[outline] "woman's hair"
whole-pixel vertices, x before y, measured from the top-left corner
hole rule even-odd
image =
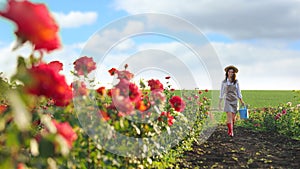
[[[234,83],[235,85],[237,81],[236,78],[236,74],[235,71],[232,77],[233,78],[229,80]],[[228,78],[228,71],[230,70],[234,70],[232,69],[228,69],[225,74],[225,78],[224,82],[226,82]]]

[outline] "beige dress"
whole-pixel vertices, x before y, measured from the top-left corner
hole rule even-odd
[[[237,113],[238,102],[237,89],[235,84],[231,85],[226,85],[225,89],[225,93],[224,110],[226,112],[230,112]]]

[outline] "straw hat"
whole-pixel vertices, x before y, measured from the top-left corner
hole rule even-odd
[[[229,69],[233,69],[236,74],[238,72],[238,68],[234,67],[236,66],[231,65],[229,66],[228,66],[224,69],[226,73]]]

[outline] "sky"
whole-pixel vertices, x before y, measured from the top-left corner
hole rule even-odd
[[[91,74],[101,85],[111,85],[116,81],[106,72],[113,67],[122,69],[125,64],[129,65],[128,69],[136,75],[134,80],[155,78],[165,82],[164,76],[171,76],[170,83],[175,88],[185,89],[189,88],[212,89],[217,89],[224,78],[224,68],[229,65],[235,65],[239,70],[237,76],[242,90],[300,90],[300,84],[300,0],[226,0],[221,3],[216,0],[200,0],[196,1],[188,0],[162,0],[158,3],[148,0],[96,0],[82,1],[66,0],[62,1],[54,0],[35,0],[31,2],[45,3],[61,29],[59,33],[63,47],[59,50],[46,54],[45,61],[60,60],[64,65],[64,73],[70,83],[74,78],[70,73],[73,68],[73,62],[81,56],[93,57],[97,64],[97,70]],[[11,50],[15,42],[15,37],[13,33],[16,28],[12,23],[0,17],[0,72],[9,77],[14,74],[17,55],[29,56],[30,51],[29,43],[15,51]],[[5,8],[5,0],[0,0],[0,10]]]

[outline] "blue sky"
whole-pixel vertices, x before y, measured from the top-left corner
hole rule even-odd
[[[72,68],[72,64],[74,60],[84,54],[94,55],[99,65],[95,77],[104,84],[111,83],[112,79],[107,75],[107,69],[114,67],[121,67],[126,63],[132,63],[128,66],[137,74],[137,79],[142,77],[149,78],[161,78],[167,75],[173,75],[173,84],[179,88],[215,88],[224,77],[223,68],[232,64],[237,66],[240,70],[237,75],[242,89],[247,90],[263,90],[267,89],[286,90],[300,89],[299,67],[300,59],[300,2],[296,0],[256,0],[252,1],[242,0],[227,0],[221,4],[216,0],[207,1],[203,0],[196,1],[164,0],[158,4],[148,0],[90,0],[85,2],[81,1],[67,0],[62,1],[54,0],[36,0],[33,2],[41,2],[46,4],[60,26],[60,35],[63,45],[62,49],[49,54],[44,58],[48,61],[61,60],[64,64],[64,71],[69,81],[73,80],[69,73]],[[29,51],[29,47],[24,47],[14,52],[9,51],[15,39],[13,34],[14,28],[13,24],[0,17],[0,72],[4,72],[8,76],[12,75],[15,69],[16,56],[21,53],[25,56]],[[0,9],[3,9],[5,1],[0,0]],[[191,72],[188,77],[186,71]],[[137,15],[144,18],[140,20]]]

